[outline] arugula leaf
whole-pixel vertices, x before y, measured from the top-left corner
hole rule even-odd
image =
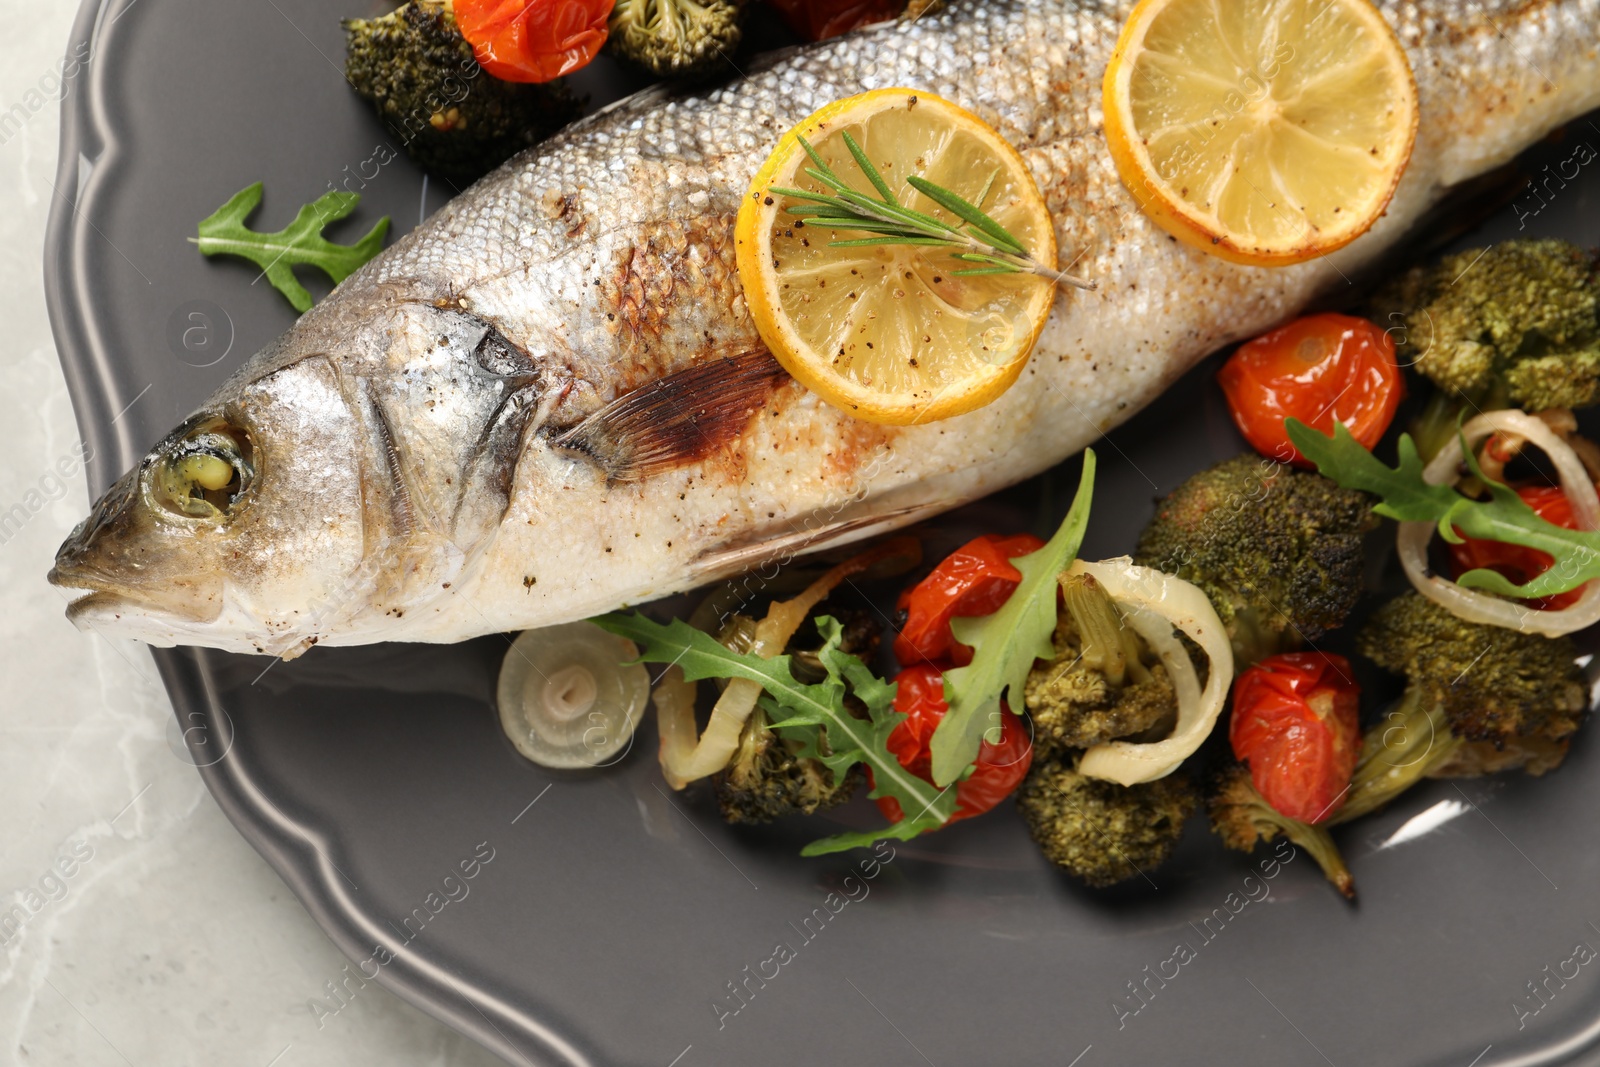
[[[1463,451],[1470,470],[1491,492],[1488,501],[1470,498],[1448,485],[1430,485],[1424,480],[1421,460],[1410,434],[1400,436],[1397,467],[1389,468],[1358,442],[1336,421],[1332,438],[1291,417],[1284,422],[1294,446],[1317,466],[1320,473],[1347,488],[1363,490],[1381,498],[1374,511],[1400,521],[1433,522],[1447,541],[1458,544],[1463,536],[1524,546],[1548,553],[1556,561],[1546,571],[1523,585],[1516,585],[1497,572],[1486,569],[1469,570],[1456,580],[1460,586],[1517,598],[1538,598],[1566,592],[1600,576],[1600,532],[1569,530],[1544,520],[1509,487],[1484,477],[1470,448]]]
[[[841,626],[831,617],[819,616],[816,624],[825,641],[818,655],[828,675],[825,681],[810,686],[794,679],[789,656],[781,655],[768,659],[748,653],[735,652],[678,618],[665,626],[636,613],[611,613],[591,620],[604,629],[631,640],[642,649],[642,661],[676,663],[689,682],[709,678],[745,678],[759,683],[765,691],[762,701],[774,729],[801,742],[803,754],[823,761],[838,777],[859,761],[872,769],[875,787],[870,797],[894,797],[906,818],[882,830],[838,835],[807,844],[801,855],[812,856],[869,845],[882,838],[906,839],[943,825],[955,810],[955,790],[940,790],[903,767],[886,745],[888,734],[906,717],[892,708],[895,686],[876,677],[858,659],[840,651]],[[867,706],[869,719],[858,719],[843,705],[847,681],[851,692]],[[829,753],[821,753],[819,733],[826,730]]]
[[[952,630],[958,641],[975,649],[971,664],[945,672],[945,695],[949,709],[929,741],[934,782],[944,787],[960,778],[977,757],[984,733],[1000,722],[1002,695],[1010,691],[1012,707],[1020,714],[1022,690],[1035,659],[1048,659],[1055,653],[1050,640],[1057,621],[1056,601],[1057,577],[1078,554],[1088,522],[1097,459],[1092,449],[1085,449],[1080,484],[1072,504],[1058,531],[1042,549],[1010,561],[1023,574],[1021,583],[997,612],[983,617],[952,620]]]
[[[263,184],[258,182],[243,189],[198,225],[198,237],[189,239],[204,255],[232,255],[248,259],[261,267],[267,279],[301,314],[310,309],[314,300],[293,274],[293,265],[311,265],[323,271],[336,285],[381,251],[390,221],[386,215],[354,245],[339,245],[320,236],[326,226],[351,214],[360,200],[359,194],[333,190],[302,207],[290,225],[272,234],[250,230],[245,222],[262,200]]]

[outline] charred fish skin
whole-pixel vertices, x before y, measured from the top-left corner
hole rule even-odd
[[[1500,164],[1562,122],[1600,104],[1600,0],[1502,0],[1465,7],[1449,1],[1382,5],[1415,70],[1422,116],[1413,158],[1385,220],[1336,256],[1275,270],[1234,266],[1179,245],[1145,219],[1118,179],[1101,133],[1100,77],[1131,4],[1032,0],[977,0],[801,49],[703,96],[653,89],[582,121],[487,177],[346,282],[222,387],[201,412],[239,425],[260,463],[219,521],[170,517],[148,490],[149,472],[170,461],[171,438],[64,545],[53,580],[97,593],[69,609],[76,622],[145,639],[292,655],[314,642],[453,641],[488,632],[553,624],[675,592],[778,556],[883,531],[1011,484],[1063,459],[1128,417],[1208,351],[1281,320],[1388,246],[1449,186]],[[864,423],[821,403],[771,366],[744,305],[734,265],[733,220],[749,181],[780,134],[819,106],[856,92],[893,85],[927,89],[978,113],[1024,154],[1053,213],[1062,259],[1101,283],[1097,294],[1061,293],[1027,371],[994,405],[936,425],[895,428]]]

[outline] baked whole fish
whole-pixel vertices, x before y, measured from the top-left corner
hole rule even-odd
[[[1100,78],[1131,4],[1085,0],[957,0],[941,12],[871,28],[783,55],[732,84],[702,94],[649,90],[577,124],[486,177],[355,275],[247,364],[107,492],[60,549],[50,580],[84,592],[67,611],[77,625],[142,640],[294,656],[314,643],[439,642],[557,623],[670,594],[772,559],[881,532],[994,491],[1057,463],[1137,411],[1207,352],[1283,320],[1389,245],[1452,185],[1499,165],[1561,123],[1600,104],[1600,0],[1429,0],[1383,4],[1415,71],[1422,113],[1413,158],[1384,220],[1337,256],[1277,270],[1237,266],[1189,249],[1147,221],[1118,179],[1101,130]],[[791,381],[764,350],[741,298],[732,233],[741,195],[780,134],[821,105],[870,88],[926,88],[978,113],[1023,153],[1053,215],[1063,262],[1100,282],[1097,293],[1062,292],[1021,380],[991,406],[938,424],[894,428],[854,420]]]

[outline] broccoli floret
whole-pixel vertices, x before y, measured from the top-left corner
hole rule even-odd
[[[742,728],[739,745],[728,766],[713,779],[715,792],[722,815],[729,823],[764,823],[792,813],[810,814],[845,803],[853,793],[861,773],[855,767],[838,783],[828,767],[816,759],[798,755],[800,742],[784,739],[770,729],[765,712],[758,706]],[[786,647],[796,679],[811,685],[828,676],[815,651],[822,644],[814,620],[822,615],[833,615],[842,625],[839,650],[869,660],[878,647],[882,625],[875,614],[846,606],[834,608],[825,602],[817,606]],[[718,635],[719,642],[736,651],[747,651],[755,638],[756,622],[749,617],[738,613],[727,620]],[[846,706],[860,706],[854,695],[845,695]],[[825,733],[819,743],[826,745]]]
[[[1411,590],[1377,611],[1358,637],[1358,650],[1383,668],[1406,675],[1409,684],[1440,705],[1450,730],[1465,740],[1501,743],[1517,738],[1567,739],[1576,729],[1586,705],[1582,674],[1576,665],[1577,652],[1569,637],[1550,638],[1462,620],[1441,606]]]
[[[574,99],[556,84],[526,84],[503,81],[483,71],[455,22],[451,0],[412,0],[379,19],[346,19],[347,49],[345,76],[357,93],[374,104],[384,123],[401,139],[408,154],[426,170],[460,187],[469,184],[511,156],[563,126],[576,112]]]
[[[1564,759],[1570,744],[1570,738],[1555,740],[1546,737],[1511,738],[1497,745],[1491,742],[1462,742],[1453,746],[1448,759],[1441,760],[1428,771],[1429,776],[1434,778],[1475,777],[1519,769],[1532,776],[1537,777],[1559,766]]]
[[[797,813],[810,814],[842,804],[852,796],[859,777],[854,768],[837,782],[832,771],[818,760],[797,755],[798,743],[781,738],[769,728],[765,712],[759,707],[754,710],[741,732],[739,745],[729,765],[715,776],[714,787],[719,810],[728,823],[765,823],[782,816]]]
[[[1484,410],[1515,404],[1531,411],[1588,406],[1600,401],[1600,276],[1595,259],[1576,246],[1558,239],[1505,241],[1491,248],[1466,251],[1408,272],[1375,299],[1379,320],[1404,325],[1409,353],[1401,353],[1445,393],[1418,428],[1433,443],[1453,426],[1462,401]]]
[[[608,48],[659,76],[686,76],[704,73],[721,63],[736,50],[741,38],[742,4],[725,0],[617,0],[610,17]]]
[[[1048,859],[1092,887],[1106,887],[1150,872],[1168,858],[1199,798],[1191,780],[1181,772],[1150,782],[1128,787],[1079,775],[1068,757],[1053,757],[1042,760],[1036,759],[1017,794],[1017,804],[1035,841]]]
[[[1343,489],[1327,478],[1246,454],[1192,476],[1162,502],[1140,539],[1134,560],[1191,581],[1208,595],[1229,633],[1240,669],[1270,654],[1296,649],[1342,624],[1361,593],[1364,566],[1362,536],[1377,525],[1370,498],[1359,491]]]
[[[837,606],[826,600],[816,606],[787,644],[784,652],[791,656],[791,673],[804,684],[818,684],[828,676],[818,656],[823,641],[815,626],[815,619],[824,616],[832,617],[841,624],[839,650],[871,664],[880,644],[883,623],[881,615],[871,610],[845,605]]]
[[[1341,806],[1323,824],[1336,825],[1378,810],[1423,778],[1433,775],[1441,766],[1453,760],[1464,741],[1451,732],[1440,705],[1426,696],[1423,688],[1409,688],[1402,700],[1364,734],[1361,752]]]
[[[1176,706],[1175,691],[1161,664],[1150,667],[1150,680],[1112,689],[1100,673],[1082,667],[1075,650],[1064,649],[1046,666],[1034,668],[1028,679],[1025,691],[1026,708],[1034,729],[1035,753],[1087,748],[1118,738],[1127,738],[1150,731],[1173,719]]]
[[[1060,579],[1066,610],[1060,614],[1053,639],[1054,657],[1032,669],[1024,689],[1024,706],[1032,723],[1036,756],[1086,748],[1109,740],[1169,730],[1176,717],[1176,693],[1164,667],[1120,616],[1116,606],[1093,579],[1086,575],[1069,575]]]
[[[1236,763],[1227,767],[1217,775],[1207,802],[1212,829],[1229,849],[1250,852],[1260,843],[1268,843],[1281,835],[1314,858],[1327,879],[1349,900],[1355,897],[1354,881],[1335,842],[1323,826],[1306,824],[1278,813],[1256,790],[1246,766]]]
[[[1550,638],[1465,621],[1413,591],[1380,608],[1358,637],[1358,650],[1381,666],[1406,676],[1408,686],[1399,704],[1367,733],[1346,801],[1329,822],[1343,822],[1379,808],[1424,777],[1468,776],[1520,768],[1536,776],[1559,765],[1588,705],[1575,645],[1566,637]]]

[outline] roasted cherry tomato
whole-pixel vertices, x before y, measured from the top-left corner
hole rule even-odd
[[[1271,656],[1246,669],[1236,680],[1230,738],[1235,757],[1248,763],[1255,789],[1278,813],[1309,824],[1323,821],[1341,806],[1360,752],[1361,742],[1358,720],[1359,691],[1346,658],[1316,651]]]
[[[1360,318],[1328,313],[1304,317],[1242,345],[1219,371],[1218,378],[1237,426],[1252,446],[1265,456],[1304,467],[1312,466],[1295,450],[1284,428],[1284,419],[1291,416],[1324,433],[1331,433],[1335,419],[1344,424],[1354,438],[1369,449],[1380,442],[1405,392],[1392,338],[1375,324]]]
[[[587,65],[607,38],[608,19],[615,0],[454,0],[454,17],[464,37],[471,43],[480,66],[492,76],[511,82],[547,82]]]
[[[951,822],[987,812],[1015,790],[1029,771],[1032,755],[1031,738],[1022,720],[1001,705],[998,743],[991,743],[992,728],[986,733],[971,775],[956,786],[957,801]],[[944,696],[943,672],[936,667],[922,663],[902,670],[896,678],[895,710],[908,715],[887,737],[886,747],[897,757],[901,765],[927,781],[932,782],[930,743],[935,729],[948,709]],[[902,807],[893,797],[877,798],[878,808],[891,823],[902,819]]]
[[[987,615],[999,609],[1021,581],[1021,574],[1008,560],[1039,550],[1045,543],[1029,533],[1006,537],[985,534],[962,546],[938,565],[927,577],[900,595],[897,607],[907,613],[906,621],[892,648],[902,666],[922,662],[950,662],[959,666],[971,663],[972,649],[955,641],[950,628],[951,618]]]
[[[810,40],[819,40],[839,35],[864,25],[888,20],[899,14],[905,5],[903,0],[772,0],[772,5],[791,29]]]
[[[1499,572],[1515,584],[1524,584],[1548,570],[1554,563],[1553,557],[1537,549],[1496,541],[1465,538],[1461,544],[1448,544],[1448,550],[1452,568],[1452,577],[1457,578],[1469,570],[1485,568]],[[1519,497],[1541,517],[1555,525],[1570,529],[1577,528],[1569,499],[1561,488],[1548,486],[1529,486],[1517,490]],[[1582,597],[1584,586],[1566,592],[1527,601],[1531,606],[1548,610],[1559,610],[1570,606]]]

